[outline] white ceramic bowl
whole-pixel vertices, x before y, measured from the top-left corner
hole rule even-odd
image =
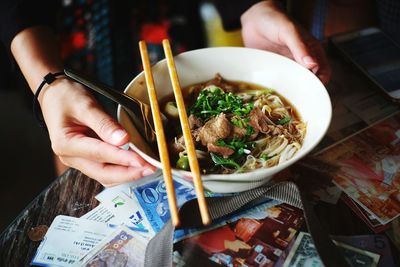
[[[289,160],[279,165],[269,168],[258,169],[247,173],[233,174],[216,174],[202,175],[203,185],[208,189],[215,192],[238,192],[257,187],[269,181],[273,175],[294,163],[312,150],[320,141],[326,132],[330,123],[332,112],[330,98],[324,86],[315,75],[297,63],[285,57],[269,52],[254,49],[234,47],[220,47],[195,50],[183,53],[175,57],[175,61],[181,86],[183,88],[187,86],[212,79],[218,73],[228,80],[235,80],[249,82],[274,89],[292,103],[298,111],[303,120],[307,123],[307,131],[302,148]],[[161,163],[152,156],[145,144],[121,108],[118,106],[118,119],[131,135],[132,139],[132,149],[136,150],[145,160],[161,169]],[[162,60],[152,67],[158,98],[160,99],[172,93],[172,89],[165,60]],[[143,72],[132,80],[125,90],[126,93],[149,104]],[[174,169],[173,174],[186,179],[191,180],[190,172]]]

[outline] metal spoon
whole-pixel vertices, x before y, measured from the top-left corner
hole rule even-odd
[[[156,141],[156,137],[153,122],[150,106],[147,104],[122,92],[120,92],[106,85],[75,70],[65,69],[64,71],[67,76],[75,81],[80,83],[90,89],[100,94],[121,105],[125,110],[134,124],[138,131],[147,142],[153,147]],[[162,119],[165,126],[168,118],[163,114],[161,114]]]

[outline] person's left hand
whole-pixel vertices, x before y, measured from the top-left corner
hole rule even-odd
[[[241,16],[242,32],[243,41],[246,47],[256,48],[266,50],[280,54],[293,59],[300,64],[310,70],[325,84],[330,80],[331,70],[326,58],[324,51],[320,43],[307,32],[290,20],[287,15],[280,10],[272,0],[260,2],[254,5]]]

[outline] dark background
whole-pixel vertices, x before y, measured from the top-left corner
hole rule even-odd
[[[161,40],[168,37],[171,41],[174,53],[204,47],[204,36],[199,13],[199,2],[178,0],[166,1],[158,0],[134,1],[120,0],[116,1],[100,0],[73,0],[60,2],[56,28],[61,45],[61,50],[66,66],[92,74],[103,82],[121,90],[142,70],[137,42],[141,39],[147,40],[151,60],[155,62],[163,58]],[[28,203],[56,178],[53,156],[47,132],[39,127],[32,114],[32,96],[27,85],[5,49],[0,49],[0,144],[1,156],[0,171],[1,175],[0,184],[0,233]],[[111,115],[115,116],[116,106],[104,98],[97,96],[102,105]]]

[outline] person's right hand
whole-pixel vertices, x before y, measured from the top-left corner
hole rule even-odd
[[[261,1],[249,8],[241,17],[242,31],[242,35],[245,46],[274,52],[293,59],[298,63],[302,65],[311,71],[326,85],[331,77],[331,69],[329,65],[324,51],[321,45],[313,36],[291,20],[278,6],[273,0],[268,1]]]
[[[121,149],[119,146],[126,144],[129,140],[128,134],[116,121],[103,111],[92,95],[88,92],[80,85],[65,78],[60,78],[55,81],[44,89],[41,93],[39,100],[44,118],[48,129],[53,149],[55,153],[65,165],[75,168],[79,170],[88,176],[95,179],[105,186],[110,186],[130,181],[151,174],[155,168],[134,152]]]

